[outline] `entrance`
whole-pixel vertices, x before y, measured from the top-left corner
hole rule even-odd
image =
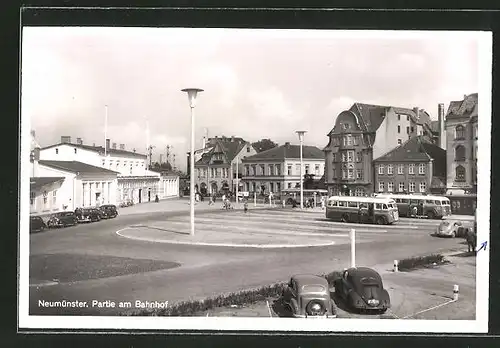
[[[95,198],[96,206],[99,206],[100,204],[100,197],[101,193],[97,192],[99,193],[95,193]]]
[[[142,201],[142,189],[139,189],[138,200],[139,203],[143,202]]]
[[[148,202],[152,201],[151,200],[151,189],[148,189]]]

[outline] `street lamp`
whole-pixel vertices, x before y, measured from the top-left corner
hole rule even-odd
[[[306,131],[296,131],[299,137],[300,143],[300,208],[303,209],[303,138]]]
[[[202,89],[194,88],[187,88],[182,90],[183,92],[187,92],[191,111],[191,138],[190,161],[190,220],[191,230],[190,234],[194,237],[194,207],[195,203],[194,182],[194,162],[195,130],[194,132],[195,122],[194,109],[196,105],[196,99],[198,92],[202,92]]]

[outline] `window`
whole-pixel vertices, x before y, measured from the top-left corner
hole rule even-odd
[[[465,147],[462,145],[458,145],[455,149],[455,161],[465,161]]]
[[[474,126],[474,138],[477,139],[478,137],[478,126],[476,123]]]
[[[399,192],[403,192],[405,189],[405,184],[404,182],[400,182],[399,185]]]
[[[358,206],[358,202],[348,201],[350,202],[346,202],[348,203],[348,207],[350,207],[357,208]]]
[[[56,155],[57,154],[59,153],[58,148],[55,149],[55,150]]]
[[[273,175],[273,165],[269,165],[268,168],[268,175],[271,176]]]
[[[336,176],[336,168],[333,168],[332,171],[332,177],[335,178],[336,178],[337,174]]]
[[[455,129],[455,139],[464,139],[465,137],[465,128],[461,125],[457,125]]]
[[[379,192],[384,192],[384,182],[379,182],[378,189]]]
[[[361,179],[362,181],[363,177],[363,170],[361,169],[357,169],[356,172],[356,179]]]
[[[414,164],[409,164],[409,174],[414,174]]]
[[[358,163],[362,162],[362,154],[363,153],[359,152],[357,154],[356,162],[358,162]]]
[[[409,185],[409,192],[411,193],[415,192],[415,184],[414,182],[410,182]]]
[[[337,205],[337,201],[329,201],[328,204],[328,206],[332,207],[336,207]],[[332,194],[333,196],[333,193]]]
[[[246,149],[247,153],[251,152],[250,151],[250,147],[248,145]]]
[[[427,182],[424,181],[420,182],[419,188],[421,193],[427,192],[426,191],[426,183]]]
[[[402,120],[401,119],[401,115],[398,114],[397,117],[398,115],[398,121]]]
[[[353,179],[354,177],[354,170],[353,168],[349,168],[348,171],[348,179]]]
[[[47,193],[45,190],[43,193],[43,202],[45,206],[47,203]]]
[[[347,202],[343,201],[339,201],[338,204],[339,207],[347,207]]]
[[[319,177],[320,173],[320,168],[319,164],[316,164],[315,167],[315,175],[318,175]]]
[[[277,176],[281,175],[281,167],[278,163],[276,166],[275,164],[275,175],[279,175]]]
[[[378,169],[378,173],[379,175],[383,175],[384,173],[384,167],[383,165],[379,165]]]
[[[456,167],[455,172],[456,172],[455,179],[457,181],[465,181],[465,168],[462,166],[460,165]]]
[[[406,133],[409,134],[410,132],[410,128],[408,125],[406,128]]]
[[[289,165],[287,167],[287,175],[292,175],[292,167],[293,166]]]
[[[393,173],[393,165],[391,164],[390,163],[387,167],[387,174],[392,175]]]
[[[332,156],[332,162],[335,163],[336,161],[336,156],[337,158],[336,153],[333,153]]]
[[[347,177],[347,170],[346,169],[342,169],[342,179],[346,179]]]
[[[305,165],[305,174],[309,174],[309,165]]]
[[[425,174],[425,165],[426,167],[425,163],[420,163],[419,166],[419,174]]]
[[[74,152],[76,155],[77,151],[77,148],[74,148]]]
[[[57,195],[57,190],[53,190],[52,193],[52,205],[56,205]]]
[[[415,132],[414,131],[414,127],[412,125],[411,127],[411,133]]]
[[[354,145],[358,145],[359,143],[359,135],[358,137],[357,135],[353,137]]]
[[[30,191],[30,204],[33,205],[34,205],[36,196],[34,191]]]
[[[344,152],[342,152],[342,162],[346,162],[347,158],[346,153]]]
[[[407,121],[411,120],[410,119],[409,115],[407,115]]]
[[[104,168],[105,164],[105,160],[102,160],[102,165]]]
[[[292,183],[288,183],[287,185],[289,189],[292,188]]]
[[[348,162],[354,162],[354,151],[349,151],[347,152],[348,158]]]
[[[397,126],[398,132],[399,133],[401,133],[401,126],[399,125]]]
[[[270,192],[274,192],[274,183],[270,183],[269,186],[270,184]]]
[[[356,188],[355,191],[355,196],[361,197],[365,195],[365,192],[363,188]]]
[[[296,175],[299,175],[300,177],[300,172],[301,168],[300,164],[296,164]]]
[[[404,164],[398,164],[397,167],[397,173],[401,175],[402,174],[404,174]]]
[[[402,143],[402,139],[398,139],[397,141],[398,145],[401,145]]]
[[[352,139],[351,135],[348,135],[347,138],[347,146],[352,146]]]
[[[388,187],[388,192],[393,192],[394,190],[394,183],[392,182],[388,182],[388,186],[387,189]]]
[[[260,172],[259,174],[264,176],[265,174],[265,167],[264,165],[260,165]]]

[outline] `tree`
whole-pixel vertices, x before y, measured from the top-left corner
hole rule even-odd
[[[262,139],[258,141],[251,144],[255,149],[258,152],[262,152],[273,148],[278,146],[278,144],[269,139]]]
[[[162,170],[167,171],[172,171],[172,167],[170,163],[168,162],[164,162],[160,163],[158,162],[154,162],[150,167],[150,169]]]

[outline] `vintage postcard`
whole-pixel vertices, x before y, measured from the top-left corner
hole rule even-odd
[[[488,331],[488,302],[492,35],[488,32],[432,31],[371,31],[108,27],[27,27],[22,28],[21,61],[21,181],[19,247],[19,329],[157,329],[166,330],[478,333]]]

